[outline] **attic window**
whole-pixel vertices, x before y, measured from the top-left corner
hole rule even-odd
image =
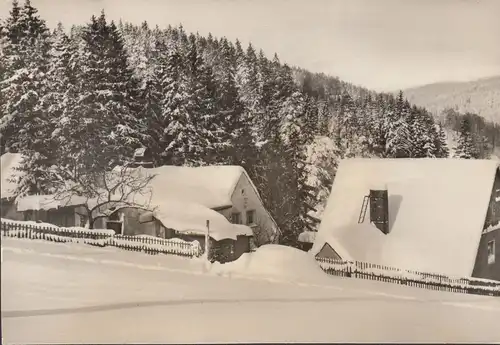
[[[245,189],[242,189],[241,192],[242,195],[246,194],[245,193]]]
[[[487,256],[488,264],[492,264],[495,263],[495,240],[491,240],[493,241],[489,241],[487,245]]]

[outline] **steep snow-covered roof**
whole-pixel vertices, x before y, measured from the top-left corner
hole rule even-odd
[[[489,160],[429,159],[347,159],[340,163],[313,249],[317,253],[328,239],[335,238],[349,253],[354,260],[364,261],[416,270],[463,276],[471,276],[482,231],[484,224],[498,162]],[[373,186],[387,186],[389,197],[389,214],[390,232],[387,236],[373,226],[369,225],[370,217],[369,207],[366,213],[365,224],[359,225],[358,221],[364,197]]]
[[[5,153],[0,157],[1,175],[1,182],[0,180],[1,188],[1,198],[10,198],[15,196],[13,192],[17,186],[11,179],[19,175],[21,173],[15,169],[19,167],[23,158],[21,154],[15,153]]]

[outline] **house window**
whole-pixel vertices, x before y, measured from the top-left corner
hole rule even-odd
[[[241,189],[241,194],[244,195],[245,193],[245,189]]]
[[[119,221],[120,220],[120,216],[118,212],[116,212],[112,213],[109,217],[109,220],[115,221]]]
[[[232,218],[232,223],[235,224],[241,224],[241,213],[237,212],[239,213],[232,213],[231,220]]]
[[[495,261],[495,240],[493,240],[488,242],[487,246],[488,264],[493,264]]]
[[[248,210],[246,213],[246,221],[247,225],[254,225],[255,223],[255,210]]]

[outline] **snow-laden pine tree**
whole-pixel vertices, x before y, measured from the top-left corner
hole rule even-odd
[[[222,38],[216,58],[218,68],[214,70],[217,87],[216,96],[217,94],[217,113],[214,122],[217,126],[215,149],[221,163],[238,164],[248,166],[245,162],[245,158],[251,155],[244,152],[252,149],[253,143],[250,126],[250,119],[245,111],[244,106],[239,97],[236,81],[236,51],[226,38]]]
[[[400,158],[411,156],[411,147],[410,132],[408,120],[410,110],[408,108],[402,92],[400,92],[396,102],[388,102],[385,111],[385,121],[383,129],[386,138],[385,141],[385,157]]]
[[[0,82],[1,107],[0,133],[5,150],[22,153],[24,157],[21,167],[22,171],[26,172],[18,182],[18,192],[21,194],[43,192],[47,187],[45,170],[41,167],[51,160],[52,153],[46,139],[52,131],[48,115],[44,110],[43,99],[47,92],[48,87],[46,77],[49,64],[49,31],[44,21],[39,16],[36,9],[27,0],[21,8],[15,0],[2,34],[5,44],[2,50],[5,71]]]
[[[147,136],[144,145],[149,148],[155,165],[162,165],[164,159],[163,154],[166,147],[168,146],[169,142],[165,142],[165,134],[164,132],[167,127],[169,122],[169,118],[164,116],[163,110],[160,103],[163,101],[164,93],[162,81],[167,67],[166,60],[162,55],[165,54],[166,46],[162,40],[157,39],[152,49],[151,72],[143,76],[142,84],[140,89],[141,107],[139,114],[140,117],[145,124]]]
[[[472,131],[470,121],[466,116],[462,122],[458,140],[454,155],[455,158],[468,159],[473,159],[478,158],[478,153],[474,144],[472,135]]]
[[[408,119],[409,127],[409,139],[410,143],[409,152],[409,157],[415,158],[436,157],[436,153],[435,138],[437,134],[434,123],[431,116],[425,112],[415,107],[411,107],[407,102],[406,108],[409,108],[409,115]]]
[[[73,178],[77,175],[93,174],[97,171],[108,169],[118,164],[123,164],[131,157],[134,148],[140,146],[145,139],[144,120],[137,118],[140,111],[138,85],[127,63],[127,55],[123,47],[123,43],[114,23],[107,24],[104,12],[98,18],[94,17],[83,31],[78,53],[76,83],[74,94],[68,97],[62,118],[59,122],[58,140],[65,145],[60,145],[58,153],[58,166],[69,171],[73,170]]]
[[[203,60],[203,55],[199,50],[198,40],[194,35],[190,35],[185,67],[190,99],[188,104],[193,126],[189,134],[193,141],[189,159],[191,165],[203,165],[212,163],[217,161],[216,153],[219,148],[218,146],[219,134],[222,129],[218,121],[217,110],[217,87],[212,68]]]
[[[163,76],[162,82],[163,97],[161,103],[162,115],[165,120],[167,126],[164,130],[164,136],[159,144],[163,147],[164,163],[179,165],[189,163],[190,159],[190,153],[194,152],[193,143],[198,143],[197,138],[190,137],[188,133],[194,130],[194,123],[189,112],[188,102],[191,97],[189,94],[189,88],[186,76],[183,72],[183,66],[184,62],[178,43],[171,41],[168,47],[165,58],[165,70]]]
[[[438,158],[448,158],[450,154],[448,147],[446,134],[442,125],[439,123],[437,126],[436,130],[437,134],[435,138],[436,156]]]
[[[259,69],[257,56],[253,47],[250,43],[239,68],[239,98],[243,105],[248,117],[252,120],[251,131],[255,142],[261,142],[263,139],[260,130],[262,127],[263,116],[264,112],[262,98],[261,81],[259,81]]]
[[[333,134],[337,145],[343,153],[344,158],[358,157],[363,156],[364,151],[366,151],[367,141],[363,125],[364,120],[361,111],[348,93],[344,93],[340,98],[340,102],[337,116],[333,122],[335,131]]]

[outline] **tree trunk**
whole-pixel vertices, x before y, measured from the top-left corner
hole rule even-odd
[[[87,210],[88,217],[89,229],[94,229],[94,226],[95,220],[92,216],[92,210],[88,209]]]

